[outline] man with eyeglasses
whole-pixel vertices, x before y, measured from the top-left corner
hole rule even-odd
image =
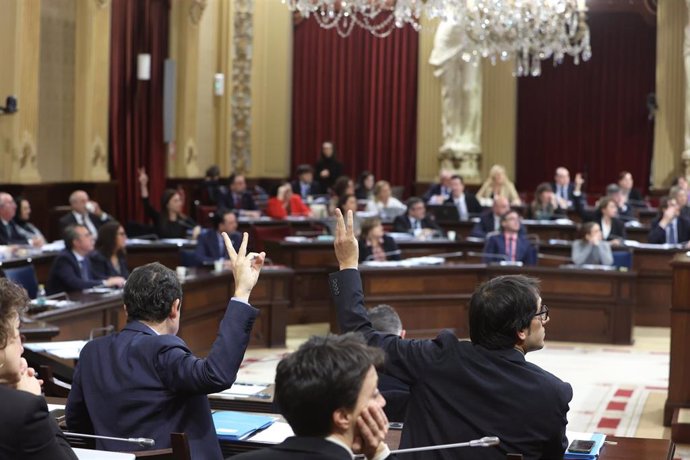
[[[497,447],[484,449],[442,450],[409,455],[411,459],[504,459],[507,453],[521,453],[525,459],[561,459],[568,444],[565,433],[569,403],[572,398],[571,386],[537,366],[525,360],[525,354],[543,348],[549,310],[541,301],[538,280],[520,275],[497,277],[479,286],[469,301],[469,332],[471,341],[460,341],[450,330],[443,330],[434,340],[406,340],[394,334],[378,332],[372,327],[365,309],[361,280],[357,270],[358,254],[357,240],[352,229],[352,213],[348,212],[347,224],[338,210],[335,249],[341,271],[330,275],[331,293],[337,308],[338,323],[342,332],[355,331],[362,333],[369,345],[381,347],[387,355],[385,372],[410,386],[410,395],[400,447],[417,447],[460,442],[488,436],[498,436],[501,442]]]

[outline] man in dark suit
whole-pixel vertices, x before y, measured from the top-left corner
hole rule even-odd
[[[584,195],[581,189],[584,182],[584,180],[581,173],[577,173],[575,177],[575,183],[571,182],[568,169],[564,167],[559,167],[555,170],[554,181],[551,185],[557,200],[560,207],[564,209],[572,208],[576,199],[584,198]]]
[[[378,373],[379,378],[378,385],[379,390],[386,401],[386,405],[384,411],[389,420],[399,422],[404,421],[410,394],[409,386],[400,380],[385,373],[385,363],[383,370]],[[406,333],[398,313],[390,305],[382,304],[368,310],[368,315],[374,329],[379,332],[394,334],[399,336],[405,338]]]
[[[677,203],[675,199],[671,197],[665,197],[661,199],[659,209],[660,213],[660,217],[654,220],[651,225],[651,229],[648,235],[648,242],[654,244],[684,244],[690,241],[690,221],[680,216],[680,211]]]
[[[94,237],[84,225],[70,225],[63,232],[64,236],[65,250],[58,254],[52,264],[47,283],[47,293],[52,294],[60,292],[68,292],[79,291],[97,286],[116,287],[122,287],[126,281],[123,277],[117,276],[99,280],[94,274],[88,256],[94,250]]]
[[[266,254],[246,253],[247,233],[237,254],[228,239],[224,239],[232,264],[235,294],[229,302],[211,350],[205,359],[194,357],[184,341],[176,336],[180,323],[182,288],[174,272],[157,262],[139,267],[130,274],[124,292],[124,301],[128,322],[119,333],[91,341],[82,349],[66,407],[66,419],[69,430],[107,436],[124,437],[149,437],[155,440],[155,448],[170,447],[170,432],[187,433],[192,459],[220,460],[222,456],[212,418],[207,395],[227,389],[235,381],[258,311],[248,303],[250,294],[257,281]],[[96,447],[108,450],[132,450],[140,448],[126,444],[99,440]]]
[[[520,231],[522,226],[519,214],[515,210],[510,210],[501,217],[501,232],[489,235],[485,243],[483,251],[484,255],[483,260],[486,263],[494,263],[502,261],[515,262],[521,262],[525,265],[537,265],[537,253],[536,249]]]
[[[443,232],[438,225],[431,217],[426,215],[426,208],[423,200],[418,197],[411,197],[406,202],[407,209],[406,213],[395,218],[393,224],[393,231],[403,233],[411,233],[418,237],[426,237],[438,232]]]
[[[446,170],[441,170],[439,176],[439,182],[431,185],[423,197],[424,202],[428,204],[441,204],[448,199],[451,193],[451,178],[454,174],[450,171]]]
[[[575,204],[575,209],[579,214],[583,222],[597,222],[600,226],[604,240],[612,242],[616,246],[626,239],[627,235],[624,222],[618,218],[619,209],[615,199],[609,196],[603,196],[597,203],[596,209],[593,212],[585,208],[583,199],[576,199]]]
[[[634,183],[632,175],[629,171],[621,171],[619,174],[617,183],[623,196],[625,204],[633,208],[647,208],[647,203],[639,189],[634,188]]]
[[[322,193],[319,184],[314,181],[314,174],[313,167],[308,164],[303,164],[298,166],[297,171],[297,180],[293,181],[291,184],[293,192],[301,197],[304,202],[308,202],[309,198]]]
[[[469,236],[480,238],[485,238],[488,233],[495,232],[500,230],[500,217],[510,209],[510,205],[508,199],[502,196],[496,196],[493,201],[492,209],[483,212],[480,216],[479,221],[473,227]]]
[[[482,212],[482,207],[474,195],[465,191],[464,181],[460,175],[452,175],[450,182],[451,194],[444,203],[447,205],[453,205],[457,208],[460,219],[464,221],[469,219],[470,214],[478,214]]]
[[[530,459],[561,459],[567,446],[566,430],[568,405],[572,397],[572,386],[524,359],[526,353],[543,348],[549,308],[542,304],[537,280],[520,275],[499,276],[479,286],[469,301],[469,332],[471,341],[461,341],[449,331],[443,331],[434,340],[406,340],[393,334],[380,333],[374,330],[365,311],[361,279],[357,269],[358,250],[352,227],[352,215],[348,212],[348,224],[344,224],[341,212],[336,211],[338,222],[334,246],[341,271],[329,275],[331,294],[336,306],[338,323],[342,331],[356,331],[363,334],[369,344],[383,349],[387,358],[386,372],[410,385],[411,394],[400,447],[426,446],[466,441],[487,436],[498,436],[501,442],[497,447],[484,449],[444,450],[409,455],[415,459],[426,459],[503,460],[507,453],[519,453]]]
[[[110,216],[106,213],[102,211],[98,203],[94,201],[90,201],[87,193],[82,190],[76,190],[70,195],[69,202],[71,209],[70,213],[65,215],[60,218],[59,223],[60,231],[63,232],[66,227],[77,224],[85,226],[90,231],[93,236],[97,235],[98,229],[104,223],[110,220]]]
[[[288,438],[282,443],[269,448],[232,457],[239,460],[352,460],[354,453],[360,453],[370,460],[381,460],[390,457],[390,451],[384,442],[388,422],[382,409],[386,402],[376,388],[377,376],[375,368],[383,363],[383,353],[378,349],[367,346],[359,335],[351,333],[340,336],[312,337],[295,352],[282,360],[277,367],[275,381],[275,397],[282,413],[296,435]]]
[[[244,176],[239,174],[233,174],[229,177],[230,193],[223,196],[221,201],[219,201],[218,206],[228,210],[233,210],[241,216],[257,218],[261,215],[251,193],[247,189],[246,181]]]
[[[30,244],[29,240],[22,236],[17,229],[16,223],[12,220],[14,219],[17,207],[16,203],[11,195],[4,192],[0,192],[0,245],[24,244]]]
[[[217,260],[224,259],[225,269],[230,268],[230,263],[222,235],[223,232],[227,233],[235,249],[238,251],[241,243],[242,235],[237,230],[237,217],[234,212],[226,210],[218,210],[211,219],[215,230],[206,230],[198,237],[195,252],[196,259],[200,265],[211,265]]]
[[[687,190],[685,190],[679,186],[675,185],[670,188],[668,197],[675,199],[679,209],[679,216],[686,219],[690,219],[690,206],[688,206],[688,195]]]

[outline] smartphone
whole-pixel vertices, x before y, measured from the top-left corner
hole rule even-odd
[[[566,451],[573,453],[589,453],[594,446],[596,441],[590,440],[573,440]]]

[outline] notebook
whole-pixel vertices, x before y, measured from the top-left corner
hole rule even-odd
[[[217,435],[219,439],[230,440],[241,440],[260,430],[268,427],[273,424],[276,419],[271,416],[232,411],[216,411],[212,415]]]

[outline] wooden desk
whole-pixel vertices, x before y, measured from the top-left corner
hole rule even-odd
[[[690,407],[690,258],[684,252],[675,256],[672,263],[673,274],[671,320],[671,341],[670,364],[668,396],[664,409],[664,426],[670,426],[675,409]]]
[[[189,275],[182,283],[184,308],[178,335],[185,341],[193,352],[202,355],[210,350],[228,302],[235,290],[231,272],[227,271],[216,273],[202,269],[189,270]],[[287,311],[291,294],[293,270],[287,268],[277,267],[265,267],[257,285],[253,290],[251,298],[252,305],[261,311],[254,325],[249,346],[256,347],[281,347],[285,345],[285,331]],[[32,319],[45,320],[61,329],[56,340],[86,339],[93,328],[113,325],[117,331],[124,326],[126,319],[122,305],[121,293],[117,291],[108,295],[73,293],[69,298],[76,301],[74,306],[51,310],[32,315]]]

